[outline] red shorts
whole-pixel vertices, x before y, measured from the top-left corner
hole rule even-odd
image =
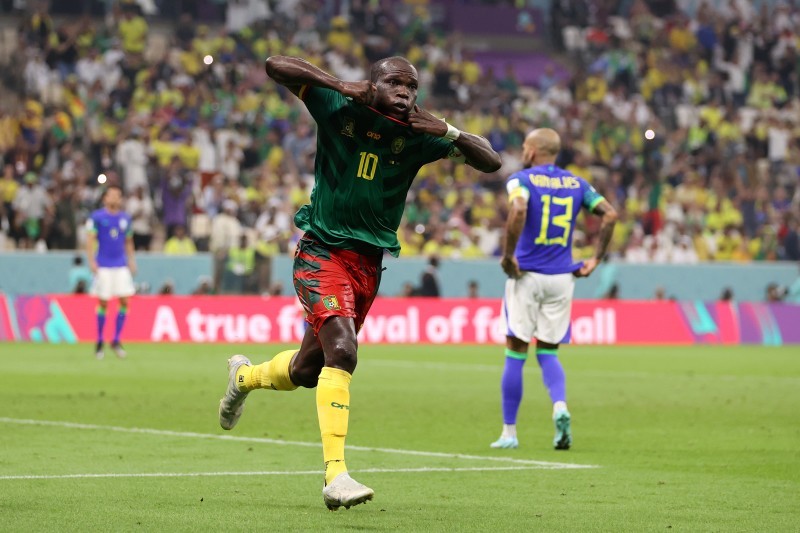
[[[293,280],[296,293],[307,314],[306,319],[317,334],[328,317],[339,316],[354,318],[356,331],[360,329],[378,291],[382,272],[382,255],[365,255],[354,251],[331,247],[325,245],[306,234],[298,243],[295,255],[293,269]]]

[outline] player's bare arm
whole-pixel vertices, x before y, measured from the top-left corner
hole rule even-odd
[[[134,251],[135,250],[132,236],[128,236],[125,243],[127,262],[128,260],[128,267],[132,275],[136,275],[137,269],[137,265],[135,260]]]
[[[587,277],[596,269],[598,265],[605,257],[613,232],[618,216],[616,210],[607,201],[603,201],[593,209],[593,214],[601,217],[602,219],[594,257],[585,261],[583,267],[575,273],[575,277]]]
[[[523,197],[515,197],[510,204],[510,210],[507,221],[503,243],[503,253],[501,259],[501,266],[506,274],[510,277],[516,279],[520,277],[521,273],[518,262],[515,256],[515,251],[525,224],[527,213],[527,200]]]
[[[434,136],[447,137],[449,132],[453,135],[457,135],[453,143],[465,157],[467,164],[485,173],[496,172],[501,166],[502,162],[498,153],[493,150],[488,140],[480,136],[457,130],[443,120],[436,117],[429,112],[415,105],[408,120],[413,130],[417,132],[427,133]]]
[[[267,75],[276,82],[286,87],[297,96],[302,86],[307,85],[332,89],[360,104],[371,104],[376,90],[375,84],[367,80],[352,82],[345,82],[329,74],[308,62],[300,58],[284,56],[271,56],[266,61],[265,67]]]
[[[98,268],[97,261],[95,256],[96,246],[96,240],[95,235],[92,231],[88,231],[86,235],[86,253],[89,267],[92,273],[96,275]]]

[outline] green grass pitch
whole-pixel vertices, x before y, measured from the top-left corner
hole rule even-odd
[[[563,347],[560,354],[567,373],[569,402],[573,418],[574,446],[569,452],[553,451],[549,403],[534,358],[526,366],[525,396],[519,419],[520,450],[489,450],[501,427],[499,389],[502,366],[501,347],[363,346],[352,386],[348,464],[355,478],[376,489],[375,501],[344,511],[329,513],[322,502],[321,454],[313,391],[251,393],[239,426],[229,434],[218,427],[217,406],[227,380],[225,362],[231,352],[243,352],[259,363],[283,347],[261,346],[130,344],[128,360],[94,360],[91,345],[68,346],[0,344],[0,531],[761,531],[798,531],[800,524],[800,353],[798,347]],[[573,465],[593,465],[597,468],[567,468]]]

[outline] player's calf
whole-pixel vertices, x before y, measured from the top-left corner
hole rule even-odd
[[[292,361],[289,372],[292,380],[297,386],[307,388],[315,388],[318,384],[319,375],[323,367],[324,361],[320,359],[319,361],[309,361],[299,355]]]

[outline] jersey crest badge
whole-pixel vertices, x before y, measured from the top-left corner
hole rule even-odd
[[[343,117],[343,128],[341,132],[342,135],[345,135],[350,137],[354,137],[355,131],[355,120],[350,117]]]
[[[340,310],[341,308],[335,295],[331,295],[323,297],[322,301],[327,310]]]
[[[393,154],[398,154],[404,150],[405,144],[405,137],[396,137],[391,144],[391,150]]]

